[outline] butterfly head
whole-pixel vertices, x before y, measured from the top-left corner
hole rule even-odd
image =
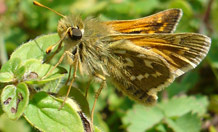
[[[78,16],[65,16],[58,12],[40,3],[36,1],[33,1],[33,4],[37,6],[45,8],[53,12],[62,17],[63,18],[59,21],[57,29],[58,33],[60,37],[60,38],[64,38],[64,40],[68,41],[77,42],[81,40],[83,36],[84,30],[84,26],[82,25],[84,25],[81,18]]]
[[[69,41],[71,41],[76,42],[81,41],[82,38],[84,33],[84,25],[82,19],[78,16],[68,16],[64,17],[59,21],[57,29],[58,33],[61,39],[64,36],[62,35],[66,35],[65,39]]]

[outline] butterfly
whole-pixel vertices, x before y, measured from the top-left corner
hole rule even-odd
[[[46,53],[49,54],[56,46],[57,48],[51,56],[50,61],[61,48],[64,48],[64,52],[58,62],[53,69],[59,65],[65,57],[67,58],[70,69],[73,68],[74,70],[67,94],[68,95],[71,87],[76,77],[76,71],[78,70],[83,74],[87,74],[94,79],[100,81],[101,85],[96,94],[94,105],[91,114],[91,118],[93,121],[94,106],[101,91],[106,85],[106,80],[110,80],[115,86],[117,88],[130,98],[142,104],[154,104],[157,100],[157,93],[172,83],[175,79],[191,69],[195,68],[204,58],[207,54],[209,50],[211,42],[210,38],[204,35],[196,33],[173,33],[182,15],[182,9],[170,9],[142,18],[131,20],[118,20],[102,22],[94,18],[87,18],[83,21],[79,15],[73,15],[65,16],[35,1],[34,4],[49,9],[62,17],[58,23],[57,31],[60,39],[56,44],[47,48]],[[70,73],[68,79],[71,76]]]

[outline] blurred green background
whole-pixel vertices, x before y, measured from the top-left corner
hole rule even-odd
[[[66,15],[73,13],[78,13],[84,18],[88,16],[92,16],[97,17],[101,20],[105,21],[110,20],[132,19],[146,16],[170,8],[181,8],[183,11],[183,16],[175,32],[192,32],[201,33],[210,36],[212,40],[211,48],[208,55],[199,66],[195,69],[178,78],[175,82],[159,94],[159,100],[156,106],[148,107],[140,105],[130,100],[120,92],[118,91],[108,82],[108,87],[104,89],[98,101],[96,111],[95,124],[105,131],[119,132],[122,131],[141,132],[145,131],[152,132],[156,131],[161,132],[169,132],[173,131],[180,132],[192,132],[205,131],[214,132],[218,131],[218,43],[218,0],[106,0],[57,0],[40,0],[41,3]],[[48,10],[37,7],[32,4],[32,0],[0,0],[0,66],[6,62],[10,55],[17,47],[23,43],[42,35],[56,32],[57,23],[60,17]],[[23,119],[16,121],[11,121],[3,114],[0,118],[0,131],[7,132],[23,132],[38,131],[33,128]],[[92,101],[94,96],[94,89],[98,88],[99,84],[92,84],[90,95],[88,100]],[[78,87],[85,87],[87,79],[77,79]]]

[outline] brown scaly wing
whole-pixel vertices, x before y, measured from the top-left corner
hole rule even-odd
[[[182,15],[182,10],[180,9],[169,9],[155,14],[150,16],[138,19],[130,20],[119,20],[104,22],[107,25],[111,26],[114,31],[127,34],[146,33],[150,34],[155,33],[170,33],[175,31],[176,26]]]
[[[165,59],[168,63],[173,72],[176,76],[179,76],[191,69],[196,67],[207,54],[209,50],[211,42],[210,38],[206,36],[200,34],[192,33],[182,33],[178,34],[127,34],[111,35],[107,41],[114,42],[122,40],[128,40],[134,45],[142,47],[159,55]]]
[[[181,75],[185,72],[197,66],[206,55],[208,52],[211,43],[210,38],[203,35],[191,33],[186,33],[182,34],[126,34],[112,35],[107,37],[102,41],[110,42],[109,47],[111,53],[120,60],[121,64],[117,63],[112,64],[110,61],[108,64],[108,70],[111,75],[110,77],[113,83],[124,93],[134,100],[144,104],[152,104],[156,102],[157,98],[157,92],[161,90],[168,85],[173,82],[176,77]]]
[[[109,48],[112,53],[119,61],[114,63],[110,61],[107,63],[108,71],[110,75],[109,79],[110,78],[114,85],[124,93],[134,100],[143,104],[154,104],[157,99],[157,92],[161,90],[165,87],[172,83],[175,78],[167,62],[164,58],[152,51],[135,45],[131,42],[127,40],[121,40],[110,44]]]

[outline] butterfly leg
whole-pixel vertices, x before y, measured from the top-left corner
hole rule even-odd
[[[97,101],[98,98],[103,88],[105,87],[106,83],[106,78],[103,76],[99,74],[94,75],[102,80],[100,87],[97,92],[96,91],[94,103],[91,111],[91,121],[93,124],[94,111]]]
[[[61,49],[61,46],[63,41],[67,34],[70,29],[69,27],[66,32],[64,34],[62,38],[55,44],[51,46],[46,49],[46,53],[49,54],[53,48],[57,45],[58,45],[58,48],[56,50],[49,59],[44,62],[45,64],[45,62],[49,62]],[[46,78],[58,65],[63,61],[63,59],[67,52],[65,52],[61,57],[56,65],[45,75],[42,79]]]
[[[46,50],[46,54],[49,54],[54,48],[54,46],[55,48],[57,44],[58,46],[58,47],[55,51],[51,56],[52,57],[50,57],[42,63],[47,63],[58,53],[61,49],[62,41],[59,40],[56,44],[49,46]]]
[[[62,44],[63,41],[70,29],[71,28],[68,28],[61,39],[55,44],[50,46],[46,49],[46,54],[48,54],[58,45],[57,49],[55,51],[51,56],[52,57],[50,57],[46,60],[43,62],[46,63],[48,62],[61,50]]]
[[[65,81],[65,85],[67,85],[70,79],[71,75],[71,73],[73,65],[70,65],[70,67],[68,77],[66,83]]]
[[[88,82],[87,86],[85,90],[85,98],[87,98],[88,94],[88,89],[89,91],[90,85],[92,80],[90,79]]]
[[[71,90],[72,85],[75,80],[76,76],[76,74],[78,67],[78,54],[79,53],[75,54],[74,60],[72,66],[74,69],[72,79],[68,88],[68,90],[63,102],[59,109],[60,110],[64,105],[68,97]]]
[[[62,62],[64,58],[67,53],[67,51],[65,52],[64,53],[59,60],[55,66],[49,71],[48,72],[43,78],[42,76],[42,79],[46,78],[50,73],[52,73],[55,68]]]

